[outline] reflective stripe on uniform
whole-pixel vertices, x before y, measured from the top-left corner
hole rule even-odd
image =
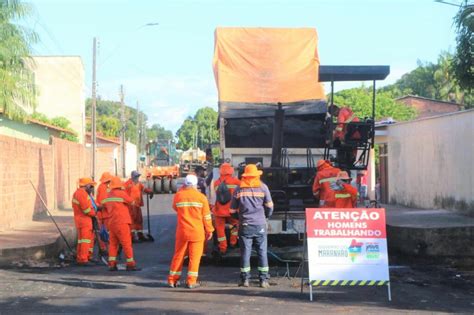
[[[133,256],[132,258],[128,258],[127,257],[126,262],[133,262],[134,260]]]
[[[73,198],[72,201],[72,203],[79,205],[80,203],[77,199]]]
[[[87,214],[91,212],[91,208],[88,208],[82,211],[84,212],[82,213]]]
[[[320,185],[321,184],[327,182],[335,182],[337,178],[338,177],[329,177],[331,178],[327,178],[319,180]]]
[[[177,204],[176,202],[176,207],[196,207],[201,208],[203,207],[203,203],[197,202],[178,202]]]
[[[248,192],[242,191],[244,192],[240,192],[237,194],[237,198],[246,197],[254,197],[263,198],[265,197],[265,193],[263,192]]]
[[[269,267],[258,267],[258,271],[263,272],[268,272],[269,271]]]
[[[236,236],[238,236],[238,232],[237,231],[233,231],[232,230],[231,235]]]
[[[188,276],[191,276],[198,277],[198,272],[196,272],[188,271]]]
[[[245,268],[240,268],[240,271],[243,272],[250,272],[251,271],[251,267],[243,267]]]
[[[223,237],[219,237],[218,240],[220,242],[226,241],[226,237],[225,236]]]
[[[204,217],[205,220],[211,220],[212,218],[210,214],[206,215]]]
[[[346,124],[352,122],[352,120],[356,117],[355,114],[352,114],[345,122]]]
[[[341,127],[336,127],[335,130],[337,131],[341,131],[344,129]]]
[[[169,274],[172,275],[181,275],[181,271],[172,271],[170,270]]]
[[[109,256],[108,261],[116,261],[117,257],[113,256]]]
[[[109,197],[111,198],[106,198],[102,200],[102,203],[111,202],[124,202],[124,199],[123,198],[115,197]]]
[[[237,213],[237,210],[235,209],[231,209],[228,211],[232,214],[233,213]]]
[[[79,245],[81,243],[85,243],[90,244],[91,242],[91,240],[89,239],[79,239],[78,241]]]
[[[350,198],[351,196],[351,194],[335,194],[335,198]]]

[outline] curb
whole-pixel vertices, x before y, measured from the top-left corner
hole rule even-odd
[[[58,258],[60,252],[68,249],[67,246],[62,238],[58,233],[55,241],[47,244],[37,245],[39,246],[0,249],[0,267],[10,266],[22,261],[36,261],[36,262],[48,259],[53,259]],[[76,230],[73,226],[62,230],[63,233],[68,242],[73,249],[77,239],[76,236]]]

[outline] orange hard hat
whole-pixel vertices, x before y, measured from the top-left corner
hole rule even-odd
[[[96,185],[96,181],[95,183],[91,178],[80,178],[79,181],[79,187],[83,187],[89,185],[95,186]]]
[[[327,165],[327,161],[325,160],[321,160],[323,159],[319,160],[318,161],[316,165],[316,168],[319,169],[325,165]]]
[[[257,177],[262,175],[263,173],[262,171],[258,170],[257,166],[254,164],[248,164],[245,168],[244,172],[242,175],[242,177]]]
[[[113,176],[108,172],[104,172],[101,177],[100,180],[100,182],[105,183],[111,181],[111,180]]]
[[[114,177],[116,176],[112,177],[111,181],[109,185],[110,189],[125,189],[124,184],[119,177]]]
[[[220,168],[220,175],[224,176],[225,175],[232,175],[234,172],[234,168],[228,163],[223,163]]]

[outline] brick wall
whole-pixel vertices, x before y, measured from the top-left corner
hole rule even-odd
[[[77,187],[77,181],[80,177],[91,176],[91,150],[83,145],[56,138],[53,138],[50,145],[40,144],[0,135],[0,231],[32,221],[40,213],[45,211],[29,182],[29,178],[43,196],[49,208],[70,209],[72,195]],[[97,177],[99,178],[103,171],[108,171],[114,174],[114,159],[113,148],[98,148],[97,153]]]
[[[407,97],[397,99],[397,102],[403,103],[417,110],[417,118],[424,118],[428,117],[435,116],[447,113],[456,112],[460,110],[460,106],[456,104],[427,99],[423,98],[407,96]]]
[[[17,139],[0,135],[0,230],[4,230],[31,220],[38,214],[44,210],[40,200],[36,195],[29,181],[30,179],[42,195],[49,207],[54,206],[53,163],[53,151],[51,146]]]

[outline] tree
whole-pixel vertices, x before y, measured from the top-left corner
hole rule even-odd
[[[5,116],[11,119],[20,120],[24,120],[27,115],[25,109],[30,108],[34,108],[36,104],[36,98],[33,75],[29,67],[30,59],[30,45],[37,41],[37,35],[26,28],[15,23],[15,22],[28,16],[31,11],[31,6],[18,0],[4,0],[0,2],[0,104],[0,108]]]
[[[149,128],[147,128],[147,139],[150,140],[157,140],[155,139],[172,140],[173,138],[173,134],[170,130],[166,130],[165,128],[158,124],[154,124]]]
[[[474,4],[469,4],[465,1],[454,19],[457,33],[456,42],[456,52],[454,56],[454,60],[451,66],[460,87],[465,90],[470,94],[474,85],[474,54],[473,50],[474,40]]]
[[[362,86],[362,87],[343,90],[334,94],[334,103],[350,107],[358,117],[372,117],[372,88],[367,88]],[[376,103],[375,118],[378,119],[389,117],[391,117],[395,120],[400,121],[404,121],[412,119],[416,116],[415,110],[402,104],[395,102],[391,92],[378,91],[376,97]]]
[[[186,150],[193,147],[197,147],[204,148],[208,145],[219,142],[219,134],[217,126],[218,114],[215,110],[209,107],[199,108],[194,117],[188,117],[176,133],[176,137],[178,138],[178,144],[180,148]]]
[[[35,112],[31,115],[31,117],[30,118],[35,120],[49,124],[72,132],[73,133],[60,132],[59,138],[67,140],[74,142],[78,142],[77,134],[75,132],[70,126],[70,122],[67,118],[60,116],[50,119],[45,115],[41,113]]]

